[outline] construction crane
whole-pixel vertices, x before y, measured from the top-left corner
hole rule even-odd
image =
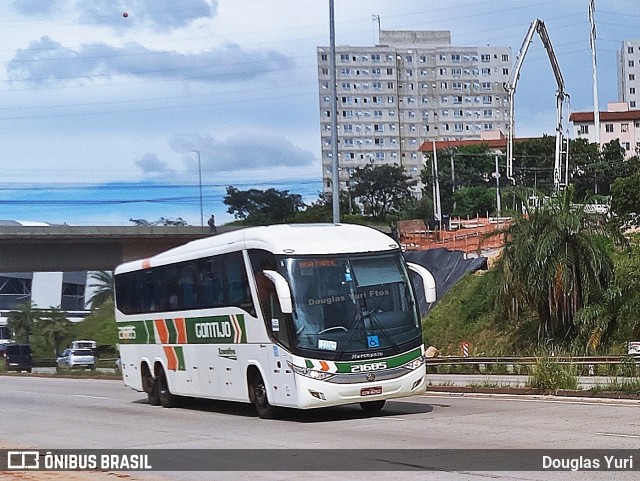
[[[535,19],[532,23],[518,53],[514,67],[508,80],[503,86],[509,95],[509,106],[510,110],[507,152],[507,178],[515,183],[513,175],[513,151],[514,129],[514,97],[523,62],[534,35],[537,32],[547,52],[557,84],[556,99],[556,131],[554,176],[554,192],[558,192],[560,187],[561,165],[561,152],[563,132],[562,128],[563,116],[563,102],[570,97],[565,91],[564,80],[545,25],[541,19]]]

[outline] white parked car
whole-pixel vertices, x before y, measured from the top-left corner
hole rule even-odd
[[[90,349],[74,349],[68,348],[57,359],[57,367],[60,369],[76,369],[80,368],[89,369],[94,369],[96,360],[92,350]]]

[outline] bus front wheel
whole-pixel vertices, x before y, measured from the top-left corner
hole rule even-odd
[[[367,412],[373,412],[382,410],[386,402],[385,400],[377,400],[379,401],[375,401],[361,402],[360,405],[363,410]]]
[[[254,405],[255,405],[258,416],[263,419],[272,419],[276,417],[277,409],[269,403],[266,386],[261,375],[257,372],[253,377],[251,388],[253,393],[252,398]]]
[[[161,369],[157,376],[156,381],[156,388],[158,392],[159,401],[162,407],[168,408],[172,408],[178,406],[178,397],[170,392],[165,372]]]

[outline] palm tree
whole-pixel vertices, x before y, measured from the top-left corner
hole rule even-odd
[[[16,339],[24,340],[27,343],[29,343],[30,336],[33,332],[35,323],[40,320],[40,315],[35,304],[30,301],[28,301],[17,306],[14,310],[10,312],[7,318],[7,323],[13,334]]]
[[[506,242],[498,267],[501,277],[498,287],[498,296],[512,316],[527,308],[537,313],[539,324],[539,337],[559,340],[568,339],[576,334],[575,318],[578,311],[591,302],[599,299],[613,278],[613,263],[607,247],[607,239],[622,239],[619,230],[612,231],[604,216],[587,213],[584,208],[572,204],[573,190],[569,187],[548,204],[526,215],[518,216],[513,224],[504,231]]]
[[[97,282],[88,285],[94,291],[88,302],[91,306],[92,309],[98,308],[108,300],[113,299],[114,285],[113,273],[109,271],[96,271],[91,274],[91,279]]]
[[[60,354],[60,348],[66,336],[70,334],[73,328],[72,324],[67,317],[67,312],[62,311],[60,307],[52,307],[47,311],[45,312],[41,320],[39,332],[44,336],[49,338],[54,345],[55,355]]]

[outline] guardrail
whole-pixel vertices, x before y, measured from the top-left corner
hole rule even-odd
[[[537,363],[539,358],[531,356],[526,357],[435,357],[426,359],[428,366],[449,365],[473,365],[477,364],[490,365],[533,365]],[[548,356],[548,358],[560,364],[588,365],[605,364],[623,364],[629,362],[629,359],[635,359],[636,363],[640,363],[640,357],[635,358],[628,356],[579,356],[575,357],[565,356]]]

